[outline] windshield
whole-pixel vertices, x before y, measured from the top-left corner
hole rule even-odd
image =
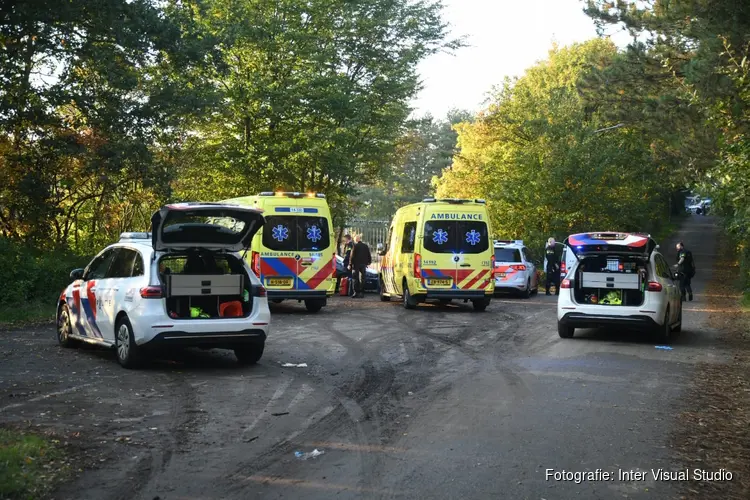
[[[499,263],[500,262],[522,262],[520,251],[518,249],[506,248],[495,248],[495,261]]]
[[[327,249],[330,245],[330,236],[328,220],[324,217],[304,216],[267,216],[262,238],[264,247],[276,251],[304,251],[317,252]]]
[[[472,221],[445,221],[441,220],[425,222],[424,229],[424,249],[434,253],[453,253],[476,254],[486,251],[490,247],[486,222]]]

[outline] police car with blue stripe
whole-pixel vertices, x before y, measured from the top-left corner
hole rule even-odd
[[[60,345],[68,347],[84,342],[115,348],[118,362],[126,368],[138,366],[151,347],[174,345],[233,349],[239,363],[254,364],[261,358],[269,328],[270,314],[265,289],[246,263],[240,252],[248,248],[253,237],[265,222],[260,210],[235,205],[183,203],[165,206],[152,216],[152,233],[123,233],[119,242],[105,248],[83,269],[74,269],[70,275],[73,282],[61,293],[57,306],[57,339]]]

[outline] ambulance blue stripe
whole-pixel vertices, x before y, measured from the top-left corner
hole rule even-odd
[[[296,272],[293,271],[286,266],[280,259],[274,258],[268,258],[264,257],[263,260],[266,263],[271,267],[281,276],[296,276]]]
[[[302,290],[306,290],[310,289],[310,286],[300,278],[296,276],[296,288]]]

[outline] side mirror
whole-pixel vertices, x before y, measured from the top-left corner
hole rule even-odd
[[[70,275],[70,279],[73,280],[78,280],[83,278],[84,273],[84,269],[80,268],[78,268],[71,271]]]

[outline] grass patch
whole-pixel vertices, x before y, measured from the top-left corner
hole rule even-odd
[[[56,302],[49,303],[40,301],[35,301],[30,303],[14,305],[6,305],[0,306],[0,326],[9,327],[18,326],[30,323],[55,322]]]
[[[65,454],[58,441],[50,437],[28,432],[20,431],[8,428],[0,428],[0,498],[30,500],[44,497],[70,470],[64,458]]]

